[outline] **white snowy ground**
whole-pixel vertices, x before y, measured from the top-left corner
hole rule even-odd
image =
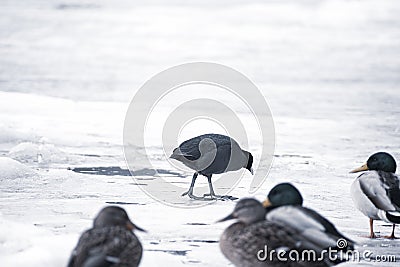
[[[303,193],[306,205],[315,209],[335,223],[342,232],[357,241],[360,249],[371,249],[377,254],[399,254],[400,242],[381,239],[372,241],[362,236],[368,233],[368,220],[354,208],[349,193],[349,187],[354,178],[348,171],[364,162],[371,153],[382,150],[390,152],[400,160],[400,96],[399,92],[400,72],[400,4],[396,1],[273,1],[266,2],[224,1],[216,5],[211,1],[179,5],[179,0],[168,6],[159,1],[143,4],[130,1],[44,1],[2,1],[0,11],[0,244],[1,266],[64,266],[81,232],[91,226],[93,216],[108,202],[122,202],[135,223],[148,230],[148,234],[138,234],[145,248],[142,266],[225,266],[229,264],[220,253],[217,241],[226,224],[213,224],[216,220],[229,213],[234,206],[234,202],[219,202],[200,208],[179,209],[163,205],[145,195],[131,177],[81,174],[67,169],[73,167],[116,166],[126,168],[122,148],[122,128],[127,104],[137,88],[148,78],[167,67],[189,61],[214,61],[234,67],[254,80],[263,92],[274,115],[277,142],[274,161],[268,177],[256,196],[261,199],[274,184],[285,181],[293,182]],[[170,171],[177,171],[163,159],[160,146],[154,145],[153,150],[158,167]],[[235,196],[247,196],[251,176],[247,175],[231,193]],[[166,193],[179,194],[187,189],[191,178],[165,177],[182,186],[182,191]],[[381,235],[389,234],[391,228],[384,224],[376,222],[376,232]],[[359,265],[389,266],[388,263],[363,263]],[[259,145],[251,144],[249,151],[257,151]],[[190,206],[196,204],[183,198],[182,202]],[[145,184],[148,176],[138,182]],[[209,133],[215,129],[201,129]]]

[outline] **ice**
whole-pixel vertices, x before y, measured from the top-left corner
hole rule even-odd
[[[400,161],[400,97],[399,93],[400,69],[400,5],[398,1],[308,1],[192,1],[174,0],[167,3],[160,0],[145,1],[57,1],[41,0],[9,1],[1,2],[0,15],[0,244],[1,266],[64,266],[82,231],[91,227],[93,218],[103,206],[117,203],[126,209],[134,222],[150,232],[138,234],[144,246],[143,266],[228,266],[228,262],[219,251],[218,238],[229,222],[218,224],[213,223],[231,212],[235,202],[219,202],[195,208],[199,204],[186,198],[177,197],[177,204],[188,208],[176,208],[160,203],[141,191],[153,177],[143,167],[142,159],[138,158],[134,165],[137,179],[121,174],[83,174],[71,169],[85,167],[101,168],[118,167],[126,171],[123,150],[123,125],[129,102],[138,88],[154,74],[177,64],[196,61],[210,61],[225,64],[242,72],[255,82],[270,105],[276,127],[276,149],[273,164],[266,181],[254,196],[261,200],[275,184],[286,181],[294,183],[304,195],[305,205],[314,209],[331,220],[341,232],[358,242],[358,249],[370,249],[376,254],[398,254],[399,240],[372,240],[362,237],[368,233],[368,219],[355,209],[348,189],[356,176],[347,172],[363,163],[373,151],[389,151]],[[169,164],[158,141],[159,132],[149,130],[146,137],[149,153],[155,168],[165,171],[163,178],[178,186],[175,191],[162,194],[178,196],[188,189],[192,172],[179,170]],[[164,106],[154,112],[155,123],[179,102],[187,100],[192,94],[177,93],[165,99]],[[252,116],[229,98],[198,86],[197,95],[214,96],[237,108],[245,121]],[[247,197],[251,176],[247,173],[230,194],[240,197]],[[180,140],[209,131],[210,124],[184,129]],[[381,236],[389,234],[392,226],[376,221],[375,231]],[[247,148],[256,155],[260,153],[260,143],[253,137]],[[207,187],[206,179],[199,178],[194,191],[200,195]],[[357,265],[390,266],[390,263],[364,262]],[[248,132],[252,137],[258,131],[250,126]]]
[[[0,167],[1,173],[0,180],[3,181],[8,181],[12,180],[19,179],[29,178],[36,175],[35,171],[28,167],[15,160],[5,157],[0,157]]]
[[[31,162],[31,163],[35,162],[41,164],[56,163],[60,163],[67,162],[68,158],[63,151],[57,148],[54,144],[50,144],[40,143],[38,144],[30,142],[23,142],[11,148],[8,155],[12,158],[17,160],[21,162]]]
[[[77,237],[64,235],[52,235],[50,231],[37,227],[37,226],[25,223],[19,223],[5,219],[3,215],[0,214],[0,244],[2,244],[2,249],[0,252],[3,266],[14,266],[16,267],[29,265],[33,267],[46,265],[47,266],[65,266],[68,257],[64,251],[68,245],[66,247],[66,243],[72,243],[75,238]]]
[[[10,232],[2,232],[2,246],[0,251],[5,257],[4,266],[23,266],[30,262],[34,265],[60,266],[65,263],[81,232],[91,226],[93,218],[103,206],[117,203],[126,209],[135,223],[149,231],[149,234],[137,233],[145,248],[143,266],[155,266],[164,261],[176,266],[192,265],[225,266],[227,262],[219,251],[217,240],[228,223],[214,224],[233,209],[234,202],[220,202],[194,209],[182,209],[166,206],[147,196],[140,188],[151,177],[139,172],[137,181],[128,176],[91,175],[74,172],[66,168],[85,166],[119,166],[126,169],[117,132],[122,132],[122,123],[93,134],[105,118],[101,116],[76,116],[70,120],[79,125],[92,124],[84,130],[70,129],[70,123],[59,124],[57,128],[50,128],[45,124],[36,123],[26,128],[21,124],[12,126],[34,142],[27,142],[16,139],[8,140],[4,156],[0,160],[2,175],[0,203],[5,229],[10,228]],[[349,188],[354,176],[347,172],[362,163],[371,152],[382,149],[390,151],[399,159],[397,137],[393,135],[397,126],[394,122],[398,108],[391,90],[370,91],[361,95],[362,89],[339,93],[334,91],[321,92],[311,89],[307,93],[316,101],[324,96],[331,101],[324,105],[311,101],[308,105],[314,112],[297,103],[294,99],[300,99],[304,92],[286,89],[284,99],[275,92],[269,100],[274,110],[278,141],[272,169],[265,183],[255,195],[260,200],[264,198],[267,191],[277,183],[287,181],[294,183],[302,192],[307,206],[315,209],[335,223],[342,232],[359,243],[361,249],[371,249],[377,253],[397,253],[398,241],[377,240],[371,241],[362,237],[368,232],[368,219],[355,210],[349,195]],[[11,128],[11,121],[17,110],[31,115],[34,121],[46,120],[56,123],[60,117],[70,106],[70,101],[27,94],[3,93],[1,100],[2,113],[7,128]],[[74,101],[76,115],[101,110],[101,114],[114,114],[107,119],[112,124],[124,117],[123,103],[91,102],[89,107],[80,101]],[[26,160],[22,163],[7,157],[20,150],[34,159],[39,145],[44,143],[62,153],[65,162],[49,162],[44,166],[33,160]],[[192,173],[186,171],[183,178],[169,174],[165,178],[180,186],[181,190],[163,193],[178,195],[187,190]],[[159,147],[154,146],[150,151],[158,167],[177,172],[165,160]],[[251,176],[246,176],[230,194],[242,197],[249,196],[248,192]],[[391,228],[380,222],[376,222],[376,230],[379,235],[389,234]],[[352,109],[344,114],[340,113],[351,101],[353,95],[360,95],[360,102],[353,102]],[[196,206],[196,202],[181,197],[179,205]],[[199,194],[201,185],[206,187],[206,179],[199,179],[194,192]],[[381,104],[371,105],[371,101],[377,97],[388,100]],[[53,101],[58,102],[56,112],[45,112],[52,110]],[[387,144],[381,147],[382,140],[395,140]],[[7,105],[11,98],[18,107]],[[258,145],[253,143],[249,150],[256,150]],[[37,115],[33,112],[41,108],[44,112]],[[30,106],[22,106],[25,100],[29,100]],[[301,117],[297,114],[299,109],[305,110]],[[18,233],[17,228],[27,229]]]

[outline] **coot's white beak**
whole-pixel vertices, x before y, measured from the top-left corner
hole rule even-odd
[[[250,172],[253,176],[254,175],[254,171],[252,167],[250,168]]]

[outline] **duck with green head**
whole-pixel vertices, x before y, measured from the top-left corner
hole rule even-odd
[[[306,266],[313,267],[327,267],[335,264],[321,254],[314,254],[319,258],[303,258],[294,256],[296,255],[303,255],[304,252],[314,248],[310,246],[309,242],[299,235],[297,230],[281,223],[265,220],[266,210],[258,200],[251,198],[243,198],[237,203],[232,213],[218,221],[221,222],[231,220],[236,221],[224,230],[219,242],[220,248],[225,257],[235,266],[246,267],[262,267],[266,266],[283,267],[302,267]]]
[[[325,249],[332,248],[345,251],[349,249],[353,249],[354,242],[340,233],[332,223],[314,210],[302,206],[303,204],[303,198],[298,189],[289,183],[281,183],[272,188],[263,204],[267,211],[266,216],[266,221],[276,222],[296,230],[297,234],[308,248],[313,250],[319,252]],[[346,241],[347,246],[339,248],[337,246],[337,241],[343,239]]]
[[[399,177],[395,175],[397,165],[395,159],[389,154],[385,152],[378,152],[369,157],[366,163],[360,167],[353,170],[349,173],[365,172],[356,178],[351,187],[351,193],[355,206],[365,215],[370,219],[370,238],[375,238],[376,236],[373,229],[373,220],[382,220],[393,225],[391,236],[386,236],[386,238],[395,239],[395,225],[400,223],[400,194]]]

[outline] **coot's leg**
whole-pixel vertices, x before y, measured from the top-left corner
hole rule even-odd
[[[199,200],[203,200],[205,198],[201,197],[198,197],[194,195],[193,194],[193,190],[195,183],[196,180],[198,176],[198,172],[195,172],[193,176],[192,181],[190,187],[188,191],[183,193],[182,196],[188,195],[191,199]]]
[[[211,180],[212,174],[211,174],[207,176],[210,192],[209,194],[204,194],[203,196],[205,197],[210,196],[211,200],[234,200],[238,199],[238,198],[227,195],[216,195],[213,189],[212,182]]]
[[[204,196],[206,196],[217,197],[213,189],[212,180],[211,182],[212,175],[208,175],[210,176],[207,176],[209,187],[210,193],[208,194],[204,194]]]

